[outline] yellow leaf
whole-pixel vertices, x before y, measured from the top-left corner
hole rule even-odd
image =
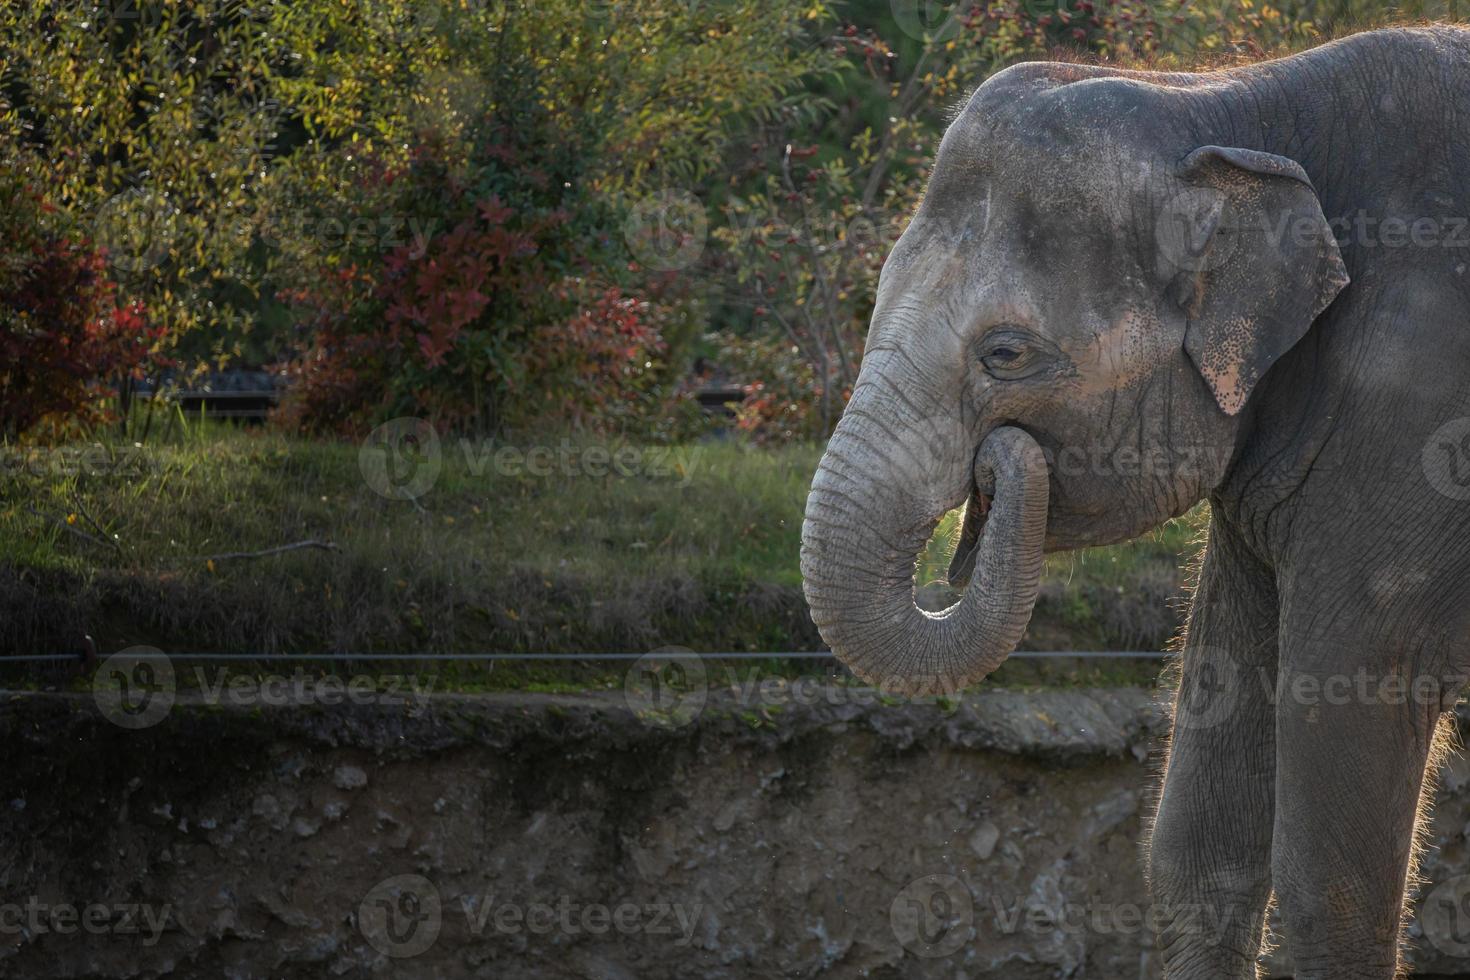
[[[207,570],[213,575],[216,571],[216,565],[214,559],[207,559],[206,564]]]

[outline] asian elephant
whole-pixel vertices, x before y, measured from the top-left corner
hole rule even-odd
[[[1400,930],[1421,796],[1432,779],[1436,730],[1470,667],[1470,159],[1470,31],[1439,26],[1360,33],[1287,58],[1202,73],[1160,73],[1061,63],[1020,63],[987,79],[945,131],[922,202],[883,266],[859,377],[810,486],[800,558],[810,612],[829,646],[863,679],[918,694],[980,680],[1008,656],[1029,623],[1045,552],[1124,541],[1208,499],[1211,530],[1188,621],[1169,756],[1146,862],[1167,978],[1254,978],[1270,896],[1279,903],[1298,980],[1389,979],[1400,967]],[[968,586],[959,602],[937,614],[915,606],[914,561],[942,514],[969,501],[951,578]],[[1190,927],[1197,908],[1213,909],[1225,933]]]

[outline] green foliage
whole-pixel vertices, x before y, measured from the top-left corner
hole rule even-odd
[[[754,393],[740,420],[761,438],[803,438],[827,431],[852,387],[881,261],[915,207],[948,113],[987,75],[1018,60],[1056,54],[1159,67],[1217,64],[1289,49],[1388,17],[1459,16],[1459,0],[1409,0],[1385,10],[1358,0],[1007,0],[949,5],[871,0],[793,5],[744,0],[513,3],[508,0],[124,0],[115,6],[75,0],[23,0],[0,7],[0,132],[7,168],[32,182],[104,251],[122,304],[141,302],[159,331],[152,344],[183,359],[291,360],[303,384],[292,421],[305,428],[345,431],[398,411],[482,429],[550,424],[666,433],[691,343],[708,329],[736,361],[763,346],[774,358],[762,369],[741,365]],[[705,248],[696,260],[661,266],[639,243],[647,232]],[[669,190],[697,197],[695,223],[675,226],[668,207],[647,208]],[[578,362],[574,336],[597,352]]]
[[[283,114],[271,82],[291,61],[292,38],[275,30],[273,7],[254,9],[236,2],[101,4],[28,0],[5,5],[0,19],[0,137],[14,153],[10,164],[49,192],[56,203],[92,229],[126,295],[143,301],[174,333],[231,322],[240,312],[211,305],[212,289],[240,273],[250,241],[250,219]]]
[[[384,216],[419,239],[390,243],[370,232],[353,242],[302,235],[279,235],[285,268],[300,270],[294,293],[311,315],[295,374],[301,384],[288,419],[304,428],[356,429],[390,414],[413,413],[478,431],[566,424],[602,431],[634,427],[653,432],[679,377],[667,368],[671,354],[692,331],[695,294],[672,274],[630,263],[624,240],[633,208],[661,183],[691,180],[720,163],[723,139],[739,120],[774,102],[818,62],[798,45],[807,14],[756,3],[688,4],[681,0],[589,6],[562,1],[529,8],[516,4],[440,9],[433,28],[444,41],[404,153],[344,148],[284,167],[281,200],[317,227],[343,213]]]
[[[365,250],[339,241],[358,218],[377,230],[406,214],[362,209],[395,204],[360,189],[366,177],[403,170],[422,147],[434,147],[447,182],[437,195],[466,198],[472,207],[494,196],[520,210],[517,195],[541,193],[535,207],[566,210],[567,238],[594,245],[585,255],[562,247],[538,256],[549,284],[589,271],[608,286],[625,284],[626,259],[604,260],[629,203],[652,188],[692,180],[721,163],[723,135],[744,118],[759,118],[822,59],[802,44],[808,21],[826,17],[821,5],[804,10],[741,0],[708,4],[656,0],[610,5],[554,0],[545,4],[310,0],[245,4],[239,0],[141,1],[114,5],[26,0],[0,10],[0,135],[15,151],[11,166],[53,190],[57,204],[94,229],[127,296],[144,301],[184,352],[196,355],[280,352],[283,337],[249,337],[252,329],[289,326],[288,308],[277,294],[326,268],[350,266]],[[473,392],[495,352],[480,349],[481,361],[454,365]],[[474,153],[490,148],[506,153],[498,170]],[[391,250],[379,234],[367,250],[382,262]],[[427,333],[454,334],[457,325],[435,323]],[[558,315],[577,316],[573,303]]]

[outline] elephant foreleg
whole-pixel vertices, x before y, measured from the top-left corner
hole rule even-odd
[[[1293,639],[1289,629],[1283,638],[1281,691],[1277,722],[1277,809],[1273,835],[1273,879],[1298,980],[1390,980],[1398,974],[1402,906],[1425,773],[1432,753],[1444,688],[1432,667],[1427,676],[1412,676],[1424,659],[1410,655],[1382,655],[1364,647],[1369,627],[1338,622],[1333,638]]]
[[[1273,682],[1276,674],[1278,609],[1270,572],[1248,555],[1230,531],[1216,519],[1190,616],[1168,762],[1149,850],[1149,877],[1166,978],[1170,980],[1255,980],[1268,900],[1275,772]]]

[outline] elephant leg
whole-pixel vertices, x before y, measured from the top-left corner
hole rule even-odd
[[[1401,917],[1425,772],[1431,758],[1442,697],[1437,673],[1429,673],[1430,685],[1417,684],[1415,657],[1400,650],[1389,656],[1363,647],[1372,627],[1359,623],[1360,629],[1337,629],[1332,639],[1293,640],[1293,630],[1283,632],[1281,681],[1277,718],[1277,808],[1273,832],[1272,875],[1297,980],[1390,980],[1398,975]]]
[[[1149,877],[1166,978],[1176,980],[1255,980],[1268,900],[1275,769],[1273,692],[1277,660],[1278,610],[1272,575],[1246,552],[1229,528],[1215,520],[1190,616],[1168,761],[1148,854]]]

